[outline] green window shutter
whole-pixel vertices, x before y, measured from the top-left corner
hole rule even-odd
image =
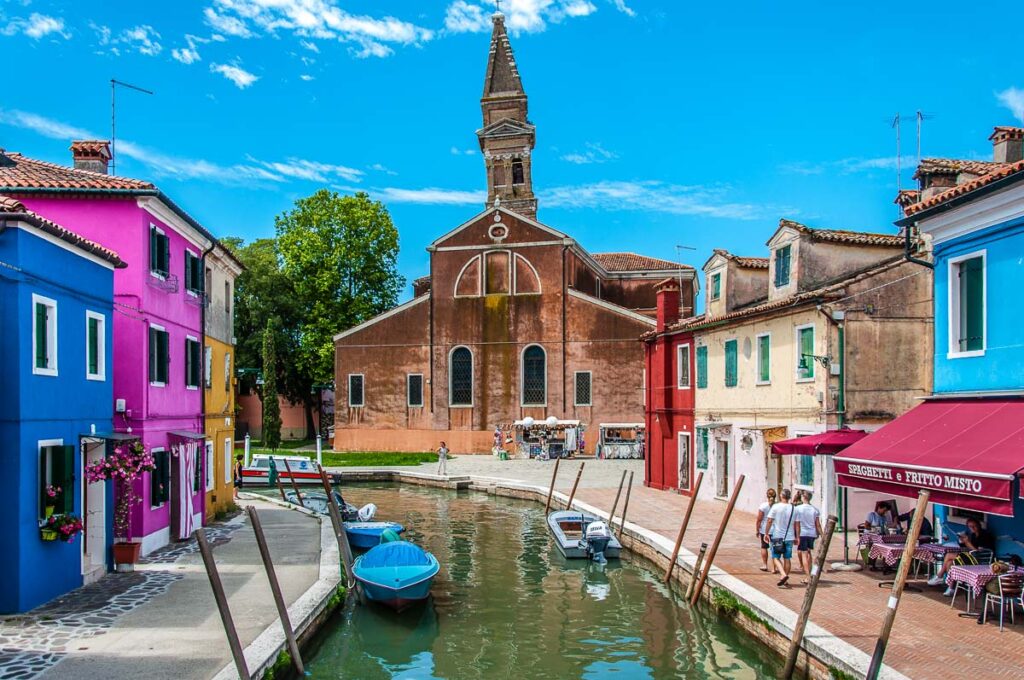
[[[799,330],[799,344],[801,356],[797,360],[804,365],[799,370],[799,374],[801,378],[814,378],[815,362],[812,356],[814,353],[814,328],[807,328]]]
[[[959,328],[960,326],[959,351],[975,351],[982,350],[984,346],[984,275],[982,258],[978,257],[962,262],[959,267],[960,311]]]
[[[166,276],[170,270],[169,237],[166,235],[159,235],[160,245],[160,269]]]
[[[89,317],[88,322],[88,372],[92,375],[99,373],[99,324],[98,319]]]
[[[74,446],[65,445],[60,447],[55,447],[55,453],[60,462],[59,471],[59,476],[55,476],[62,490],[61,499],[61,507],[56,508],[58,512],[69,513],[74,512],[75,500],[75,450]]]
[[[696,350],[696,361],[697,383],[698,388],[707,388],[707,346],[699,346]]]
[[[708,469],[708,442],[709,440],[707,428],[700,428],[698,431],[698,447],[696,461],[696,467],[699,469],[704,470]]]
[[[770,379],[770,336],[761,336],[758,341],[758,346],[759,371],[758,378],[760,382],[768,382]]]
[[[185,384],[188,386],[192,386],[192,373],[193,369],[192,364],[192,344],[191,340],[185,339]]]
[[[737,340],[728,340],[725,344],[725,387],[735,387],[737,384]]]
[[[150,271],[155,272],[159,270],[159,247],[158,234],[155,228],[151,226],[150,229],[149,248],[150,258]]]
[[[169,372],[169,333],[165,331],[158,331],[158,337],[159,353],[158,374],[159,380],[165,384],[169,382],[168,378]]]
[[[45,509],[48,499],[46,492],[46,487],[48,486],[47,473],[47,460],[50,455],[51,447],[44,447],[40,449],[39,460],[39,518],[45,517]]]
[[[186,251],[185,256],[185,268],[184,272],[185,278],[185,286],[186,290],[193,290],[194,283],[193,278],[193,271],[192,262],[193,258],[192,254]]]
[[[712,274],[712,291],[711,296],[713,300],[719,299],[720,295],[721,281],[721,277],[720,273]]]
[[[814,481],[814,456],[806,455],[801,455],[800,459],[799,476],[801,485],[812,486]]]
[[[790,279],[790,262],[791,246],[788,245],[776,250],[775,261],[775,286],[779,287],[787,285]]]
[[[35,353],[36,351],[36,368],[48,368],[48,341],[47,336],[48,322],[47,324],[48,310],[45,304],[40,303],[36,303],[35,308],[36,340]]]
[[[158,374],[157,367],[158,344],[157,335],[157,331],[151,327],[149,329],[149,345],[148,349],[149,365],[149,378],[150,382],[156,382]]]

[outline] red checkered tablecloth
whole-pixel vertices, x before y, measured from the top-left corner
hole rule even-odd
[[[886,535],[871,533],[864,533],[859,536],[858,543],[858,547],[870,547],[876,543],[891,544],[903,544],[906,540],[906,536],[901,534],[890,535]]]
[[[987,583],[997,577],[992,571],[991,565],[986,564],[978,565],[957,565],[953,564],[946,575],[946,582],[949,587],[953,587],[956,582],[964,583],[971,589],[975,597],[979,596]],[[1024,573],[1024,568],[1015,568],[1019,572]]]
[[[870,559],[875,560],[881,559],[889,566],[895,566],[901,558],[905,550],[905,544],[879,542],[872,544],[869,553]],[[960,548],[951,547],[930,543],[918,545],[914,551],[913,558],[931,564],[941,562],[946,552],[960,552]]]

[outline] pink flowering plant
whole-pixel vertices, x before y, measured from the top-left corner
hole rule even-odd
[[[136,440],[128,444],[121,444],[114,448],[113,452],[101,460],[87,467],[85,471],[86,479],[91,483],[107,480],[114,480],[116,499],[113,524],[115,536],[120,537],[129,543],[132,539],[130,518],[131,508],[143,500],[135,488],[135,483],[144,472],[155,470],[155,462],[153,457],[140,441]]]
[[[44,528],[55,531],[59,539],[64,542],[69,542],[73,541],[74,537],[83,531],[84,527],[82,520],[72,513],[66,513],[52,516],[45,523]]]
[[[51,502],[55,502],[56,498],[62,493],[61,487],[53,485],[48,485],[46,488],[46,493],[47,497]]]

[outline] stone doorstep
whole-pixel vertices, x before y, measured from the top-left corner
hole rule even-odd
[[[327,604],[341,582],[339,552],[332,525],[314,512],[279,500],[271,499],[272,503],[298,511],[316,518],[321,528],[321,550],[318,580],[288,607],[288,615],[300,645],[303,639],[315,632],[319,621],[326,613]],[[243,650],[251,678],[261,678],[275,662],[280,652],[286,649],[287,641],[279,621],[275,621]],[[213,680],[237,680],[238,676],[233,659],[215,676]],[[255,499],[253,494],[240,494],[240,498]],[[268,500],[260,495],[258,500]]]

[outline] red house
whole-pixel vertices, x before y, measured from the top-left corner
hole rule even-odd
[[[647,437],[647,452],[645,464],[645,485],[658,489],[673,490],[689,495],[694,482],[694,398],[695,393],[694,346],[692,333],[684,332],[665,334],[665,328],[679,320],[680,281],[666,278],[657,288],[657,320],[656,331],[644,335],[645,357],[645,421]]]

